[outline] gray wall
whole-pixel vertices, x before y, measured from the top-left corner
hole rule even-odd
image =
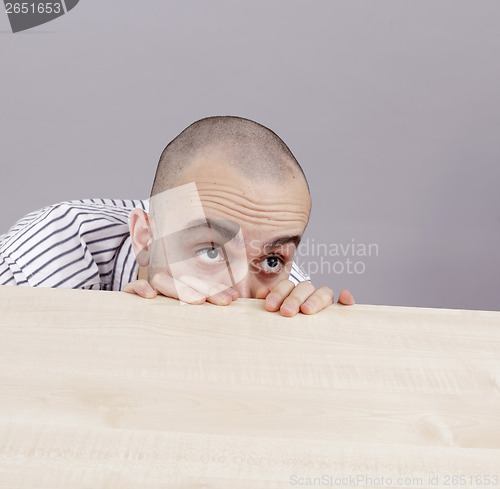
[[[84,0],[64,17],[25,33],[10,34],[6,14],[0,13],[1,108],[0,125],[1,198],[0,233],[29,211],[62,200],[93,197],[147,198],[159,154],[165,145],[188,124],[206,115],[233,114],[255,119],[276,131],[289,145],[308,174],[313,196],[313,212],[306,237],[323,244],[376,243],[379,256],[349,258],[364,263],[364,273],[317,273],[314,282],[351,290],[359,303],[500,310],[500,200],[499,196],[500,158],[500,3],[496,0],[447,0],[203,1]],[[323,262],[338,262],[345,266],[345,257],[323,257]]]

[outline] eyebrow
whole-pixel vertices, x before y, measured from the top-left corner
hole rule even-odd
[[[200,218],[192,221],[187,224],[187,230],[193,230],[201,228],[205,228],[213,230],[220,234],[226,241],[226,242],[234,239],[239,246],[244,247],[244,242],[238,235],[240,228],[239,226],[231,228],[231,227],[223,225],[220,220],[212,220]]]
[[[264,244],[264,249],[274,249],[290,243],[294,244],[296,248],[297,248],[301,240],[301,236],[299,235],[292,235],[290,236],[284,236],[268,242]]]
[[[213,220],[200,218],[192,221],[187,224],[187,228],[191,230],[199,228],[205,228],[212,229],[217,232],[226,239],[226,241],[234,240],[238,246],[242,247],[246,244],[238,235],[240,228],[238,224],[236,233],[234,228],[223,225],[220,220]],[[294,244],[297,249],[302,237],[301,235],[290,235],[277,238],[274,239],[265,243],[263,247],[266,252],[290,243]]]

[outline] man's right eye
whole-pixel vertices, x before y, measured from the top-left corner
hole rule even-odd
[[[199,258],[202,263],[209,264],[215,264],[220,263],[224,261],[222,254],[217,248],[213,247],[206,247],[208,248],[203,248],[197,251],[196,254]]]

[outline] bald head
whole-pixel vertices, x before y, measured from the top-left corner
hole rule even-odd
[[[285,184],[292,179],[300,178],[307,182],[301,167],[286,144],[271,130],[251,120],[230,116],[218,116],[202,119],[192,124],[179,134],[164,150],[159,161],[151,193],[152,196],[176,186],[184,171],[201,158],[207,161],[219,161],[230,166],[234,170],[256,183],[264,181]]]

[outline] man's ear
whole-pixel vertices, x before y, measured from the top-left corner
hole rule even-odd
[[[151,244],[153,241],[153,232],[151,228],[148,214],[141,209],[136,208],[131,211],[129,219],[129,223],[132,246],[136,257],[136,260],[140,266],[145,267],[149,266],[151,248]]]

